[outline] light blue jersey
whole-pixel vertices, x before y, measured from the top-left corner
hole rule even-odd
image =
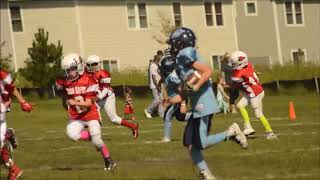
[[[193,118],[197,118],[205,116],[219,112],[217,101],[212,88],[212,84],[211,81],[207,81],[202,85],[198,91],[194,92],[192,91],[189,95],[189,96],[191,100],[191,105],[193,114]],[[193,47],[188,47],[183,49],[179,52],[179,53],[176,58],[176,64],[175,68],[179,77],[184,81],[188,78],[187,77],[193,73],[194,69],[192,68],[192,64],[200,59],[196,51]]]
[[[165,78],[164,82],[166,87],[167,87],[167,91],[168,97],[172,97],[178,94],[176,92],[178,85],[182,82],[179,78],[175,71],[171,72],[168,76],[168,77]]]

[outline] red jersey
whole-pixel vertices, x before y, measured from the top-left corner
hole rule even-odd
[[[248,63],[248,65],[242,69],[238,70],[233,70],[232,79],[237,85],[241,87],[241,90],[245,92],[249,97],[254,97],[261,93],[263,91],[263,87],[262,86],[259,82],[258,78],[253,67],[251,63]]]
[[[10,73],[6,72],[7,71],[0,70],[0,103],[1,103],[5,102],[9,100],[10,96],[13,91],[15,87],[13,80]]]
[[[111,82],[111,77],[110,73],[107,70],[101,69],[100,70],[92,74],[93,77],[99,85],[99,93],[97,97],[100,99],[102,99],[109,96],[113,93],[113,89],[112,89],[110,84]]]
[[[87,99],[92,99],[96,97],[98,90],[98,85],[94,79],[86,74],[82,74],[84,75],[80,75],[79,79],[75,81],[71,81],[64,79],[57,79],[56,82],[57,89],[63,90],[65,93],[67,100],[72,99],[80,101],[84,101]],[[70,105],[68,106],[68,110],[69,118],[75,120],[81,120],[85,121],[92,120],[100,120],[100,115],[97,107],[95,103],[94,103],[89,107],[72,106]]]

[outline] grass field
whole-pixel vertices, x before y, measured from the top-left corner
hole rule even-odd
[[[177,121],[173,121],[173,141],[169,143],[161,143],[163,121],[159,117],[150,120],[145,118],[143,111],[152,98],[135,99],[136,118],[140,120],[140,134],[139,139],[133,140],[131,131],[125,128],[113,125],[103,116],[103,138],[109,148],[112,158],[117,161],[118,167],[113,173],[103,171],[103,163],[100,155],[89,142],[72,142],[65,136],[65,129],[67,121],[66,113],[62,108],[58,99],[34,101],[35,109],[32,113],[27,114],[19,110],[18,104],[13,104],[12,112],[8,113],[7,120],[8,126],[14,128],[19,139],[19,147],[14,152],[15,159],[24,171],[21,179],[26,180],[36,179],[41,180],[73,180],[80,179],[84,180],[111,179],[197,179],[199,174],[192,165],[191,161],[182,145],[182,132],[185,124]],[[249,146],[248,150],[242,150],[239,145],[232,142],[225,142],[204,151],[205,157],[212,172],[218,179],[225,180],[285,179],[296,180],[320,179],[320,95],[309,94],[304,96],[267,96],[264,100],[264,112],[275,132],[279,134],[279,139],[269,141],[264,138],[262,124],[253,117],[252,123],[257,133],[257,138],[249,140]],[[238,122],[242,127],[242,121],[239,114],[220,114],[214,117],[211,133],[215,133],[224,130],[233,122]],[[294,101],[297,119],[293,122],[288,119],[288,101]],[[117,104],[120,115],[122,113],[123,101],[119,99]],[[1,168],[1,179],[5,179],[8,170]],[[254,114],[250,111],[252,118]]]

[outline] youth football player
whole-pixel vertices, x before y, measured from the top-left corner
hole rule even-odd
[[[110,171],[115,168],[116,164],[111,158],[108,149],[106,145],[103,141],[101,136],[100,117],[99,111],[94,99],[96,97],[99,87],[95,79],[83,72],[80,61],[80,56],[77,54],[69,54],[62,59],[61,66],[65,73],[65,79],[56,81],[60,88],[62,88],[65,93],[68,112],[69,120],[66,130],[66,132],[69,138],[75,141],[81,140],[86,141],[90,141],[94,144],[97,149],[101,154],[105,164],[105,169]],[[88,130],[85,130],[85,127],[88,127]]]
[[[111,83],[111,77],[110,73],[106,70],[102,69],[101,65],[102,63],[100,57],[96,55],[92,55],[87,58],[86,63],[86,70],[88,73],[90,75],[96,80],[99,85],[99,92],[97,96],[96,100],[100,107],[104,109],[109,119],[115,124],[116,124],[127,127],[127,128],[131,129],[133,134],[134,138],[138,138],[138,124],[136,123],[132,123],[118,116],[116,112],[116,108],[115,101],[116,103],[115,93],[114,93],[110,83]]]
[[[262,86],[259,81],[259,80],[251,63],[248,62],[247,54],[241,51],[234,51],[231,55],[229,60],[233,68],[232,80],[236,86],[240,87],[245,96],[238,101],[237,105],[244,120],[244,129],[243,131],[245,135],[251,135],[255,133],[255,131],[252,127],[250,121],[249,116],[245,108],[248,104],[254,109],[255,117],[259,118],[265,129],[266,133],[266,139],[277,139],[277,137],[274,133],[267,119],[263,114],[262,106],[262,101],[264,97],[264,90]]]
[[[10,150],[10,146],[5,142],[9,141],[11,145],[14,149],[17,148],[18,143],[13,129],[9,128],[7,130],[6,115],[11,103],[11,96],[14,95],[17,99],[20,104],[22,110],[26,112],[30,112],[33,108],[31,104],[27,102],[21,94],[17,90],[14,84],[12,79],[11,74],[1,69],[0,66],[0,134],[1,138],[0,145],[0,153],[2,161],[0,159],[0,162],[4,162],[5,166],[9,169],[8,180],[14,180],[18,179],[21,175],[22,171],[15,163],[10,156],[11,151]]]
[[[200,172],[201,179],[207,179],[211,180],[215,179],[208,167],[206,162],[204,159],[201,151],[218,143],[234,137],[237,142],[244,148],[247,148],[247,139],[236,123],[232,124],[226,131],[213,135],[209,135],[210,126],[213,115],[218,112],[217,103],[213,92],[211,83],[209,79],[212,74],[212,69],[199,61],[198,53],[195,48],[196,44],[196,37],[192,30],[182,27],[175,30],[170,34],[168,42],[172,53],[176,59],[175,69],[179,78],[185,83],[189,76],[193,74],[195,70],[201,75],[200,79],[196,81],[196,84],[192,84],[192,90],[187,95],[191,100],[192,115],[189,119],[185,128],[183,141],[184,145],[188,150],[194,164],[196,165]],[[178,103],[187,98],[181,93],[170,96],[170,103]]]

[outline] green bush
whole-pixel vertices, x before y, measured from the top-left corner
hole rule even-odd
[[[280,65],[274,65],[269,68],[270,67],[260,66],[255,66],[256,71],[260,73],[259,78],[260,82],[263,83],[272,82],[276,80],[297,80],[310,79],[316,77],[314,76],[320,77],[320,66],[319,64],[311,63],[300,63],[298,64],[288,63],[282,66]]]
[[[144,86],[148,85],[148,73],[147,69],[143,70],[139,69],[135,69],[129,68],[119,72],[115,72],[111,73],[111,78],[112,78],[111,82],[112,86],[117,86],[125,84],[125,85],[134,86]]]

